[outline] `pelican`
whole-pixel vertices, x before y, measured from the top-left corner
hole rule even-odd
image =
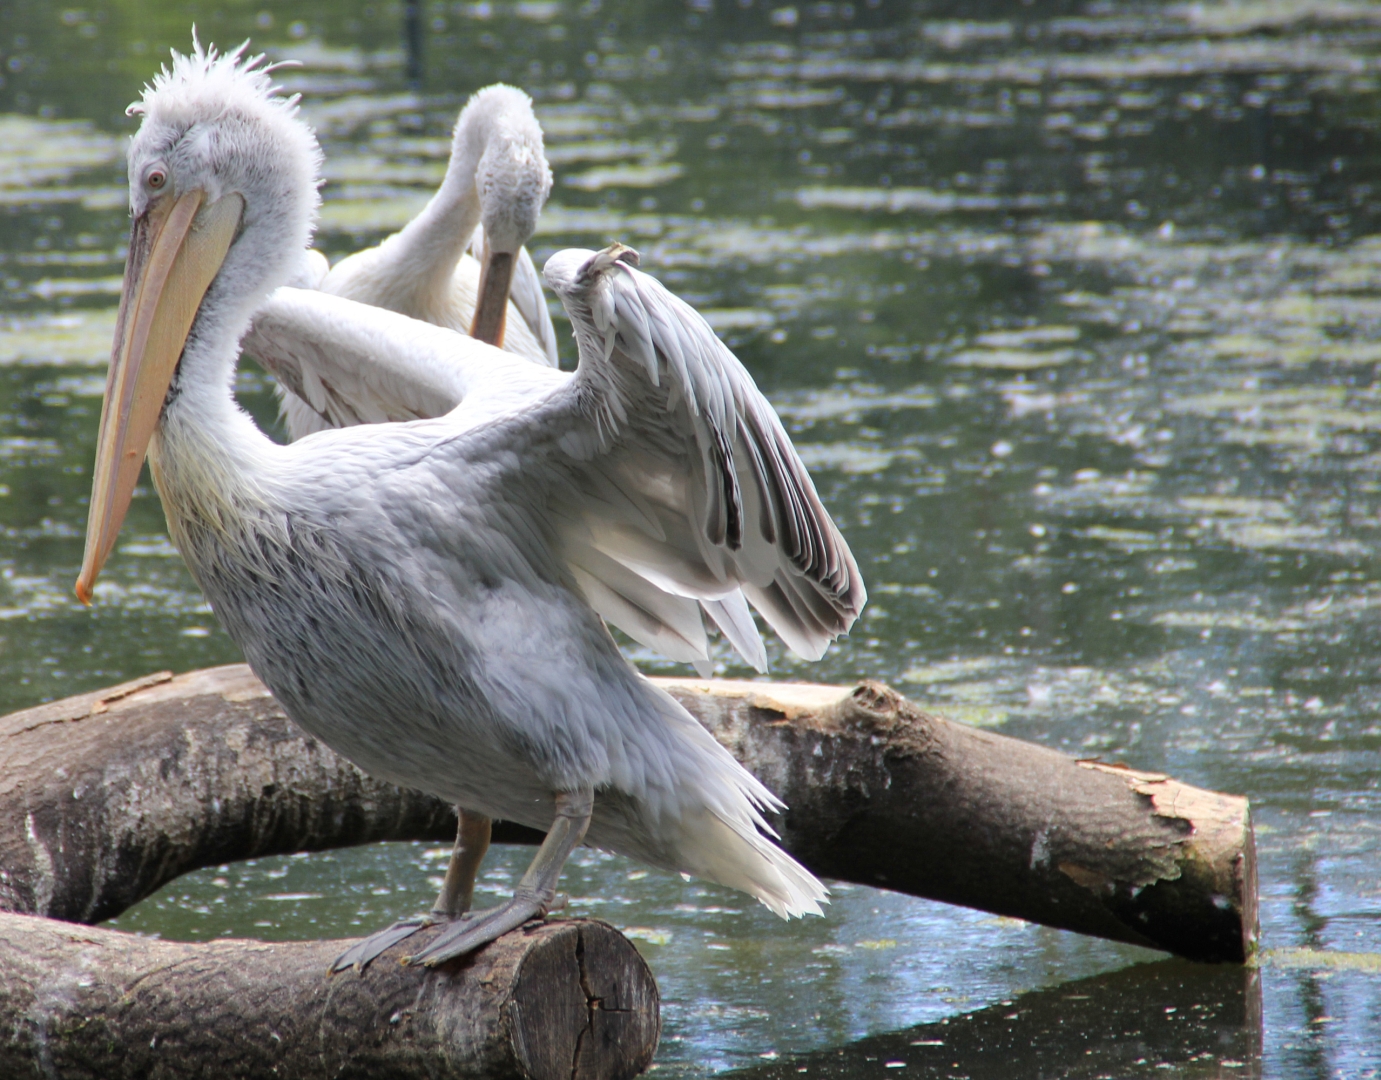
[[[328,269],[324,255],[310,250],[289,284],[317,289],[462,332],[543,365],[558,365],[556,338],[535,267],[525,246],[551,189],[552,177],[544,152],[543,135],[527,93],[497,83],[473,94],[459,115],[453,132],[451,153],[445,177],[432,199],[409,224],[377,245],[347,257]],[[321,417],[319,405],[327,391],[309,372],[296,391],[283,393],[283,416],[292,439],[334,425]],[[277,375],[273,344],[252,331],[243,347]],[[472,245],[480,255],[478,260],[466,252]]]
[[[511,351],[556,367],[555,335],[525,243],[552,183],[540,129],[526,94],[499,84],[474,94],[457,120],[447,177],[433,201],[412,223],[377,247],[349,257],[328,272],[324,256],[310,250],[289,284],[344,296],[460,331],[468,327],[472,338],[502,345],[503,322],[499,294],[511,263],[500,249],[517,250],[514,299],[547,352],[535,355],[527,339],[518,339]],[[317,324],[285,294],[260,312],[242,345],[276,376],[290,438],[334,427],[442,416],[462,401],[449,354],[433,358],[427,351],[392,358],[388,365],[332,340],[331,323]],[[735,588],[724,596],[693,601],[671,593],[610,557],[588,547],[572,556],[570,568],[586,600],[607,620],[641,643],[708,676],[713,670],[702,609],[751,667],[766,671],[766,650],[742,593]],[[457,805],[458,830],[447,879],[474,877],[462,865],[487,851],[493,822],[472,810]],[[481,272],[472,258],[454,264],[460,249],[453,239],[475,229],[477,214],[483,221],[476,236],[488,256]],[[434,910],[443,914],[458,903],[442,894]],[[480,300],[475,299],[475,281],[482,282]]]
[[[555,335],[525,243],[552,183],[539,127],[526,94],[498,84],[474,94],[457,119],[447,177],[434,199],[411,224],[376,247],[349,257],[328,272],[324,256],[309,250],[289,284],[319,290],[410,315],[493,344],[503,344],[502,296],[509,266],[517,265],[514,297],[547,352],[534,354],[529,339],[519,338],[511,351],[556,367]],[[290,438],[348,425],[440,417],[462,402],[450,352],[435,355],[425,350],[381,360],[333,339],[331,321],[313,323],[314,307],[296,305],[287,293],[260,311],[242,345],[276,376]],[[588,545],[570,553],[570,569],[585,599],[607,620],[641,643],[708,676],[713,670],[702,609],[751,667],[766,671],[766,651],[741,590],[695,601],[668,591],[635,570]],[[446,880],[473,880],[474,867],[488,847],[493,822],[480,813],[457,805],[457,840]],[[455,265],[460,249],[453,239],[475,229],[477,216],[483,219],[476,236],[487,257],[482,272],[469,257]],[[433,910],[441,914],[470,900],[447,899],[445,890]],[[517,250],[516,264],[496,249]],[[456,340],[454,350],[466,349],[470,343]]]
[[[201,48],[174,56],[130,109],[144,118],[128,150],[132,230],[95,463],[85,552],[75,591],[86,604],[117,537],[146,453],[176,547],[247,662],[298,724],[372,775],[428,791],[481,815],[548,829],[511,900],[488,912],[468,912],[476,850],[453,859],[439,902],[443,930],[408,960],[436,966],[549,911],[566,857],[582,842],[749,892],[781,917],[820,912],[824,886],[772,842],[763,813],[782,805],[673,700],[629,665],[579,588],[573,560],[611,549],[682,597],[716,596],[741,588],[789,644],[817,654],[853,624],[867,596],[857,566],[777,418],[744,369],[693,310],[636,267],[629,248],[557,252],[544,271],[574,324],[580,363],[569,375],[480,344],[452,358],[462,401],[441,418],[325,431],[285,446],[267,439],[230,394],[241,337],[271,291],[297,273],[316,213],[320,149],[290,100],[278,97],[261,59]],[[454,353],[454,333],[328,294],[301,292],[295,300],[332,329],[337,345],[380,362]],[[339,957],[335,969],[363,963],[433,919],[395,923]]]

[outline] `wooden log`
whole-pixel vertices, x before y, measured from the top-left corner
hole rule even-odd
[[[455,839],[454,811],[434,798],[373,780],[296,727],[245,665],[230,665],[174,677],[167,671],[112,688],[39,706],[0,719],[0,909],[90,924],[114,917],[176,877],[200,867],[264,855],[328,849],[388,839]]]
[[[0,1077],[85,1080],[294,1077],[304,1080],[350,1077],[570,1080],[633,1077],[649,1066],[659,1035],[658,994],[649,970],[630,943],[610,927],[594,920],[551,921],[512,932],[473,956],[433,971],[402,966],[385,955],[365,973],[328,976],[327,965],[349,942],[269,943],[233,940],[183,945],[29,916],[0,914],[0,1065]]]
[[[1255,953],[1258,925],[1255,847],[1248,800],[1192,787],[1163,775],[1071,757],[1036,745],[930,716],[890,688],[872,681],[853,688],[676,679],[664,684],[790,808],[777,823],[786,848],[818,875],[881,887],[1169,952],[1194,960],[1243,962]]]
[[[935,718],[878,683],[853,688],[692,680],[659,680],[791,807],[778,823],[786,848],[821,876],[878,886],[1206,960],[1244,962],[1255,950],[1257,921],[1254,842],[1247,800],[1190,787],[1167,777],[1073,758],[1035,745]],[[451,839],[451,812],[436,799],[371,780],[294,726],[246,667],[235,665],[177,676],[162,675],[0,718],[0,908],[86,922],[109,918],[186,870],[247,857],[351,845],[379,839]],[[508,827],[497,839],[531,839],[532,832]]]

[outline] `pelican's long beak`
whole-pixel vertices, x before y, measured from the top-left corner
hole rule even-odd
[[[471,337],[502,348],[509,295],[516,257],[513,253],[493,252],[485,237],[478,296],[470,331]]]
[[[114,342],[100,424],[83,564],[76,585],[76,594],[84,605],[91,601],[94,583],[116,541],[169,387],[200,304],[222,264],[239,225],[243,209],[243,198],[232,193],[207,206],[204,191],[194,190],[173,198],[165,196],[133,222]]]

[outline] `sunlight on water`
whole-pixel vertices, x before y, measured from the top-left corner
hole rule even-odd
[[[1381,607],[1381,422],[1374,376],[1381,353],[1380,149],[1381,23],[1375,5],[1317,0],[1037,6],[1000,2],[933,11],[884,4],[689,4],[650,14],[631,2],[435,4],[426,37],[423,86],[409,89],[395,10],[353,3],[197,14],[205,35],[255,44],[302,65],[279,73],[321,135],[328,163],[318,244],[334,259],[402,225],[425,203],[443,170],[456,111],[470,90],[502,78],[534,94],[556,180],[532,253],[625,240],[640,248],[645,267],[702,310],[775,403],[863,566],[873,600],[852,637],[811,666],[769,641],[773,678],[830,681],[883,677],[941,715],[1252,797],[1258,820],[1264,952],[1259,972],[1192,968],[1122,947],[861,888],[838,888],[827,918],[784,925],[740,896],[582,850],[564,878],[571,909],[624,927],[656,971],[666,1007],[658,1073],[681,1077],[740,1067],[758,1076],[1019,1075],[1275,1076],[1310,1080],[1381,1073],[1376,1027],[1381,943],[1381,696],[1376,644]],[[156,496],[143,484],[91,612],[71,600],[127,226],[121,142],[134,126],[121,112],[171,44],[186,47],[190,9],[148,4],[137,24],[110,4],[69,11],[23,0],[0,19],[0,659],[9,709],[134,677],[238,659],[168,542]],[[211,868],[180,879],[114,923],[171,938],[352,936],[430,903],[445,852],[421,844],[384,846]],[[512,886],[528,853],[499,847],[486,865],[483,892],[492,900]],[[271,383],[249,367],[236,390],[260,423],[277,431]],[[750,675],[720,642],[713,653],[720,674]],[[642,649],[629,652],[648,671],[680,671]]]

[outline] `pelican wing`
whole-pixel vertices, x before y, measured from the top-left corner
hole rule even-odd
[[[282,287],[259,310],[242,346],[281,380],[287,422],[295,438],[336,427],[443,416],[464,403],[467,408],[454,419],[465,425],[522,411],[573,377],[551,368],[537,366],[458,333],[330,294]],[[572,544],[566,553],[568,570],[596,612],[638,641],[676,661],[695,664],[704,673],[708,673],[708,641],[695,600],[667,592],[587,545]],[[702,605],[745,659],[761,671],[766,667],[766,654],[742,595],[735,593]]]
[[[314,413],[323,428],[441,416],[458,406],[476,373],[465,362],[488,363],[501,351],[471,338],[393,313],[320,292],[284,287],[269,296],[241,345],[244,351],[253,356]]]
[[[867,597],[857,563],[821,501],[782,424],[747,372],[695,310],[628,263],[629,249],[616,246],[601,253],[566,251],[553,256],[544,272],[575,324],[581,359],[575,379],[544,407],[526,411],[505,423],[529,426],[524,468],[535,473],[537,457],[546,456],[563,478],[550,488],[551,511],[567,561],[636,607],[641,602],[628,580],[655,587],[659,595],[704,601],[708,612],[747,657],[757,636],[742,600],[745,595],[790,647],[804,658],[819,659],[831,640],[850,629]],[[542,439],[550,446],[545,456],[537,452]]]
[[[574,376],[531,364],[454,332],[326,294],[281,288],[264,304],[244,345],[334,426],[448,415],[455,447],[471,471],[456,475],[456,491],[472,486],[478,472],[505,485],[505,501],[539,508],[562,563],[592,607],[609,622],[671,659],[704,666],[708,655],[702,609],[748,662],[763,671],[766,654],[745,596],[798,654],[813,659],[853,623],[866,597],[857,567],[776,416],[745,370],[696,313],[651,278],[614,259],[597,265],[581,296],[563,296],[582,337],[580,369]]]

